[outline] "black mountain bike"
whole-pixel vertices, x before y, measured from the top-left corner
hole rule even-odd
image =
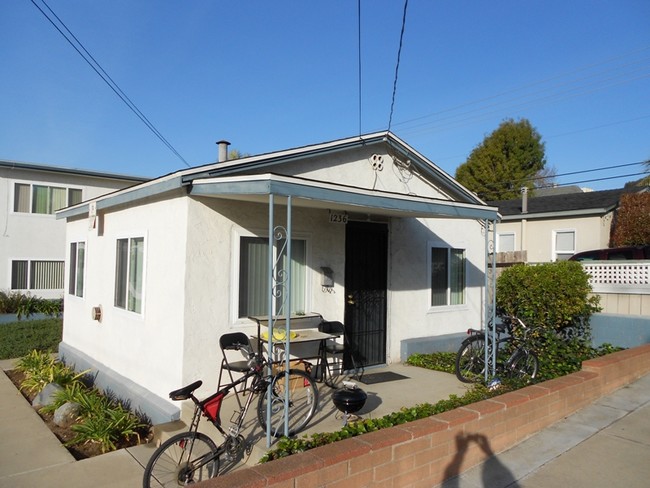
[[[532,351],[529,336],[530,328],[526,326],[522,320],[513,316],[503,316],[503,322],[496,324],[495,334],[496,356],[496,375],[511,378],[532,380],[536,377],[539,366],[538,356]],[[460,381],[467,383],[484,381],[486,366],[485,362],[486,332],[492,337],[493,325],[491,322],[485,330],[470,329],[466,332],[470,335],[462,343],[456,355],[455,368],[455,374]],[[523,331],[522,338],[514,339],[513,326],[521,327]],[[492,356],[492,351],[488,350],[488,357]]]
[[[318,390],[314,381],[308,373],[299,369],[281,370],[281,364],[273,363],[247,349],[251,369],[246,374],[203,400],[196,399],[194,392],[203,384],[200,380],[170,393],[170,398],[175,401],[192,400],[195,407],[189,430],[171,437],[160,445],[149,460],[145,469],[143,483],[144,488],[155,487],[184,486],[220,475],[222,455],[230,463],[234,462],[245,452],[250,453],[252,446],[248,445],[241,433],[243,423],[254,396],[258,396],[257,417],[262,428],[266,430],[269,423],[273,437],[284,436],[285,411],[288,413],[288,435],[292,436],[304,429],[313,417],[318,405]],[[244,394],[247,398],[241,408],[235,411],[231,419],[231,425],[225,430],[219,417],[223,399],[232,389],[236,389],[236,394]],[[207,435],[197,430],[202,415],[224,436],[224,442],[219,446]],[[270,385],[271,391],[270,410],[267,393]],[[272,367],[273,374],[267,375],[268,367]],[[287,392],[289,396],[288,409],[286,401]]]

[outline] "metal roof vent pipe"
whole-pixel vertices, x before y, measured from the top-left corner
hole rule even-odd
[[[225,140],[221,140],[216,143],[218,146],[218,162],[224,162],[228,160],[228,147],[230,144],[229,142]]]
[[[522,200],[522,214],[526,214],[528,211],[528,187],[523,187],[521,188]]]

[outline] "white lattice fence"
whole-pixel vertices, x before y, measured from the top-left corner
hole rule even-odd
[[[594,292],[599,293],[617,293],[646,294],[650,293],[650,261],[642,261],[610,262],[603,261],[599,262],[583,262],[583,269],[591,276],[590,281]]]

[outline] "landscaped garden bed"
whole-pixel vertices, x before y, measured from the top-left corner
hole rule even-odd
[[[108,394],[100,392],[89,385],[88,378],[83,374],[76,373],[70,368],[54,359],[50,354],[35,351],[17,361],[16,368],[5,372],[7,376],[31,405],[46,385],[58,384],[60,388],[52,397],[53,403],[40,407],[34,407],[45,424],[77,460],[85,459],[111,451],[148,442],[152,434],[150,424],[144,416],[131,412],[126,404]],[[55,416],[56,409],[64,405],[73,413],[63,420]]]

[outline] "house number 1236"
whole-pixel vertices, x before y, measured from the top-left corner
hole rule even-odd
[[[347,224],[348,222],[348,217],[347,213],[336,213],[330,212],[329,217],[329,222],[332,223],[338,223]]]

